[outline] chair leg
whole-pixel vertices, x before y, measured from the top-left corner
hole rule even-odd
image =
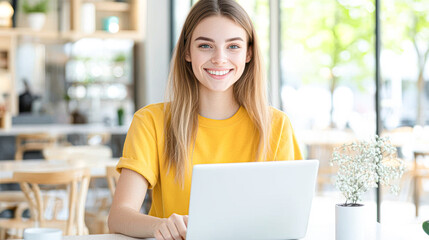
[[[420,189],[421,185],[420,183],[421,179],[417,177],[415,177],[414,180],[414,196],[415,212],[415,216],[418,217],[419,215],[419,207]]]
[[[6,229],[4,228],[0,228],[0,240],[2,240],[6,239]]]

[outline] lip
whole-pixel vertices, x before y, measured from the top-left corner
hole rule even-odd
[[[225,78],[228,77],[233,70],[232,68],[213,69],[206,68],[204,69],[207,74],[212,78],[220,80]],[[217,75],[211,74],[207,71],[230,71],[224,75]]]

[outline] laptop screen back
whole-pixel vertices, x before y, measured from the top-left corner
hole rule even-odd
[[[285,161],[195,165],[193,171],[189,211],[189,218],[187,234],[187,240],[206,239],[289,239],[304,238],[306,231],[314,192],[318,166],[318,160],[303,160],[301,161]]]

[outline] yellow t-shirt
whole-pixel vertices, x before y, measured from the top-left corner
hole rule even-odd
[[[184,215],[188,215],[192,169],[190,167],[186,173],[183,188],[175,179],[175,172],[172,168],[167,174],[167,166],[163,158],[164,146],[164,103],[146,106],[135,113],[125,141],[123,154],[117,166],[118,171],[122,168],[130,169],[142,175],[149,182],[149,187],[153,188],[152,203],[149,215],[164,218],[168,217],[173,213]],[[257,147],[259,142],[259,135],[245,109],[241,107],[230,119],[220,120],[215,120],[198,116],[198,127],[196,140],[193,152],[190,160],[192,164],[247,162],[254,161]],[[271,145],[268,160],[296,160],[302,158],[291,124],[286,114],[271,107],[272,115]]]

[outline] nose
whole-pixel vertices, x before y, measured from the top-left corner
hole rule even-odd
[[[213,64],[222,65],[220,64],[225,64],[227,61],[227,57],[224,51],[222,51],[224,50],[219,48],[219,49],[216,50],[211,60]]]

